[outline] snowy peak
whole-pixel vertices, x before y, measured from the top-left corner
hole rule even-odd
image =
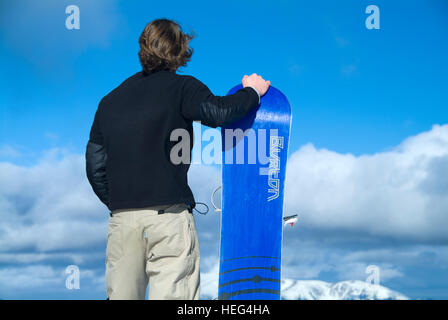
[[[380,285],[376,285],[357,280],[337,282],[338,283],[330,283],[322,281],[312,280],[295,280],[287,279],[282,281],[282,299],[291,300],[406,300],[408,297]]]

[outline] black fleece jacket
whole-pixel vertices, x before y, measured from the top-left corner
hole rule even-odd
[[[102,99],[95,114],[86,151],[86,173],[94,192],[109,210],[139,208],[151,206],[187,203],[194,207],[195,201],[187,180],[188,163],[175,164],[170,159],[170,150],[178,141],[170,141],[171,132],[176,129],[185,129],[190,135],[190,152],[193,145],[193,121],[199,121],[203,124],[212,127],[224,126],[242,117],[252,108],[259,104],[259,96],[256,90],[250,87],[243,88],[229,96],[216,96],[200,81],[191,75],[181,75],[166,70],[162,70],[147,74],[139,72],[127,79]]]

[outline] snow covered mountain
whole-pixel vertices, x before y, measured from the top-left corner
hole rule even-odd
[[[282,299],[287,300],[405,300],[409,298],[402,294],[380,285],[374,285],[363,281],[357,280],[344,281],[332,283],[316,280],[303,280],[283,279],[281,285]],[[208,272],[201,274],[201,299],[216,299],[218,290],[218,264]]]
[[[295,280],[287,279],[282,282],[282,299],[289,300],[405,300],[409,298],[402,294],[389,289],[380,285],[375,285],[362,281],[357,280],[349,281],[343,281],[335,283],[331,283],[315,280]]]

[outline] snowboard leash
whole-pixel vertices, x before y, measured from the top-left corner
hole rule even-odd
[[[204,206],[206,209],[206,211],[201,211],[197,209],[196,208],[196,207],[192,209],[194,210],[200,214],[202,215],[206,215],[209,211],[209,208],[207,204],[202,202],[196,202],[196,204],[200,204]]]
[[[218,208],[214,201],[214,198],[217,191],[223,187],[221,186],[217,186],[219,187],[216,187],[212,193],[210,201],[216,212],[221,212],[221,208]]]
[[[214,201],[214,199],[215,193],[223,186],[219,186],[213,190],[211,197],[211,203],[214,208],[216,212],[221,212],[221,209],[217,207]],[[198,213],[202,215],[206,215],[209,211],[209,207],[206,203],[200,202],[196,202],[196,205],[199,204],[204,206],[205,207],[205,211],[201,211],[197,209],[195,208],[197,207],[191,208],[194,210]]]

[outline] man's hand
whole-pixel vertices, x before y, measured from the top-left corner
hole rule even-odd
[[[243,87],[252,87],[257,90],[258,94],[259,93],[260,97],[264,95],[268,89],[270,85],[270,81],[265,81],[261,76],[256,74],[256,73],[251,74],[253,75],[247,76],[249,75],[244,75],[242,82]]]

